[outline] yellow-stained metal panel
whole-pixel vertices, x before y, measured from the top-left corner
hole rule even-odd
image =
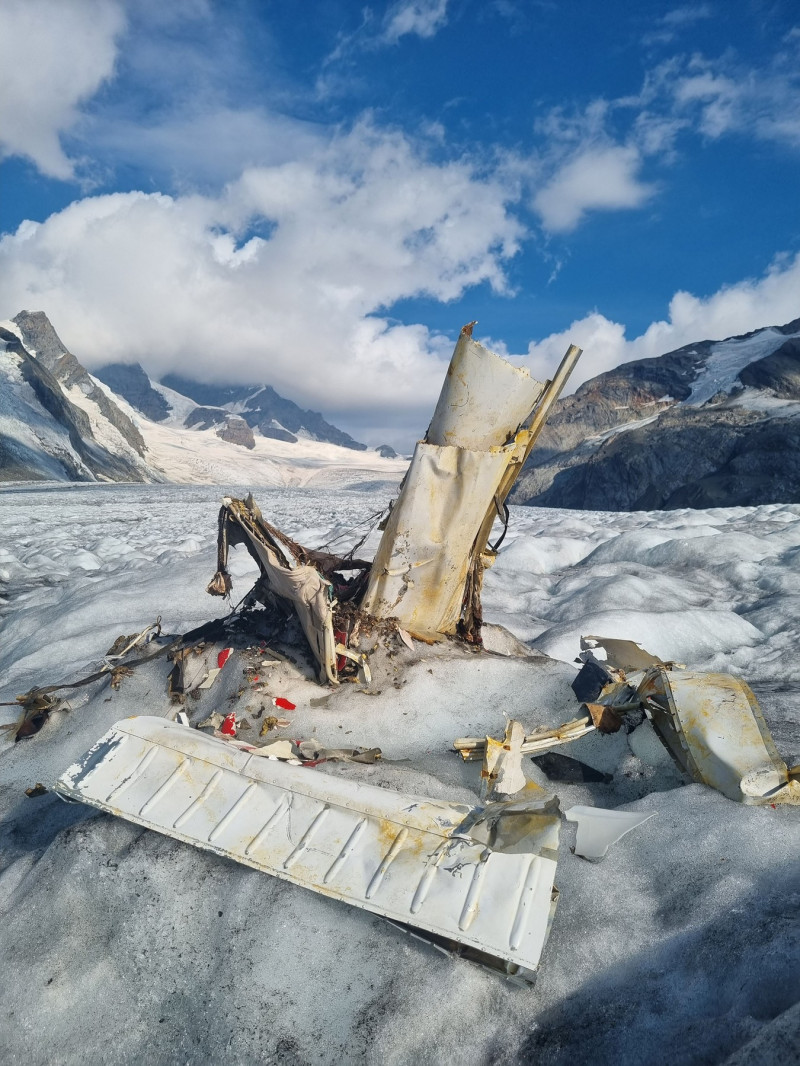
[[[639,687],[655,727],[676,760],[694,780],[710,785],[734,800],[750,805],[771,802],[800,802],[800,792],[790,780],[787,765],[780,757],[753,692],[743,680],[727,674],[674,671],[654,666],[647,674]]]
[[[481,451],[504,445],[528,417],[542,394],[545,385],[531,377],[527,369],[515,367],[474,340],[463,330],[456,345],[438,402],[426,436],[427,442]]]
[[[485,515],[487,502],[493,498],[515,446],[480,452],[419,442],[400,495],[393,508],[371,570],[368,587],[361,607],[380,617],[397,617],[410,632],[455,632],[459,619],[471,550]]]

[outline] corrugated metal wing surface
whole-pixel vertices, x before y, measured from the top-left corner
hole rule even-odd
[[[484,954],[502,962],[509,972],[536,970],[547,935],[555,897],[554,885],[560,818],[540,800],[490,805],[487,809],[420,798],[252,755],[200,732],[157,718],[141,717],[118,722],[94,748],[63,774],[55,787],[64,797],[81,801],[170,836]]]

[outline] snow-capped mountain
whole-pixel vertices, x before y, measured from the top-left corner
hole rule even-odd
[[[315,413],[304,411],[266,386],[230,388],[205,386],[182,379],[169,379],[192,392],[197,399],[151,380],[140,366],[110,365],[91,375],[65,346],[44,313],[23,311],[12,320],[0,324],[0,481],[120,481],[266,485],[347,484],[381,481],[396,484],[408,464],[378,451],[370,451]]]
[[[0,481],[23,480],[116,481],[158,482],[168,479],[147,461],[145,441],[132,420],[64,347],[44,313],[23,312],[12,321],[0,325]]]
[[[607,510],[671,509],[685,507],[735,506],[800,501],[800,323],[799,319],[780,327],[769,327],[721,341],[702,341],[655,358],[626,363],[592,379],[557,404],[516,487],[512,502],[532,505]]]
[[[366,451],[367,447],[325,420],[320,413],[302,409],[267,385],[230,386],[205,384],[174,374],[166,375],[160,383],[152,381],[140,365],[109,364],[97,370],[95,375],[152,421],[205,429],[216,427],[220,437],[248,448],[254,447],[254,432],[267,438],[294,443],[300,438],[333,444],[359,451]]]

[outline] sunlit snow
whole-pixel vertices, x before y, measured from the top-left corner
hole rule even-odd
[[[0,1058],[6,1063],[167,1062],[194,1063],[718,1063],[755,1040],[754,1057],[733,1062],[762,1062],[796,1038],[798,863],[800,836],[797,808],[745,808],[701,785],[684,785],[664,751],[644,733],[589,736],[562,750],[614,775],[612,784],[550,784],[528,758],[525,775],[554,790],[563,802],[657,813],[593,864],[573,856],[575,825],[563,823],[557,879],[562,895],[535,989],[520,989],[464,961],[454,961],[370,915],[51,795],[29,800],[23,791],[38,781],[48,784],[116,720],[132,713],[166,714],[166,662],[143,678],[72,698],[73,709],[0,756],[0,904],[4,918],[0,948]],[[377,698],[340,690],[326,707],[310,706],[324,691],[298,675],[284,693],[298,705],[288,735],[383,747],[384,764],[331,770],[407,791],[474,802],[480,764],[464,764],[448,748],[455,735],[502,733],[506,714],[530,726],[558,723],[578,712],[570,686],[581,633],[633,638],[657,654],[699,669],[734,672],[753,685],[782,757],[800,763],[800,504],[697,511],[610,513],[511,508],[510,532],[484,586],[485,617],[553,659],[423,659]],[[120,633],[133,633],[161,615],[165,632],[179,633],[229,609],[204,591],[215,568],[216,516],[222,492],[246,492],[245,486],[48,486],[0,491],[0,701],[39,685],[86,675]],[[396,491],[385,483],[371,490],[262,488],[255,495],[265,515],[301,543],[347,549]],[[248,590],[255,570],[240,548],[232,556],[234,603]],[[375,549],[375,531],[359,553]]]

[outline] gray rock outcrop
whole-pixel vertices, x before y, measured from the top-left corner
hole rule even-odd
[[[94,371],[94,375],[107,385],[118,395],[122,397],[133,407],[152,421],[158,422],[168,417],[172,409],[162,394],[154,389],[150,379],[140,364],[126,364],[116,363],[106,365]]]
[[[255,448],[255,439],[252,429],[244,419],[237,417],[229,417],[221,427],[217,429],[216,434],[220,439],[246,448],[251,450]]]
[[[670,509],[684,507],[740,506],[800,500],[800,465],[797,461],[800,432],[800,336],[800,319],[783,326],[768,328],[722,342],[702,341],[655,358],[626,363],[583,384],[574,394],[559,401],[515,487],[511,502],[531,505],[600,510]],[[722,385],[706,404],[691,401],[697,383],[714,374],[722,376]],[[728,375],[712,362],[733,347],[743,354],[744,366]],[[776,345],[769,354],[747,360],[747,351],[757,353],[772,343]]]

